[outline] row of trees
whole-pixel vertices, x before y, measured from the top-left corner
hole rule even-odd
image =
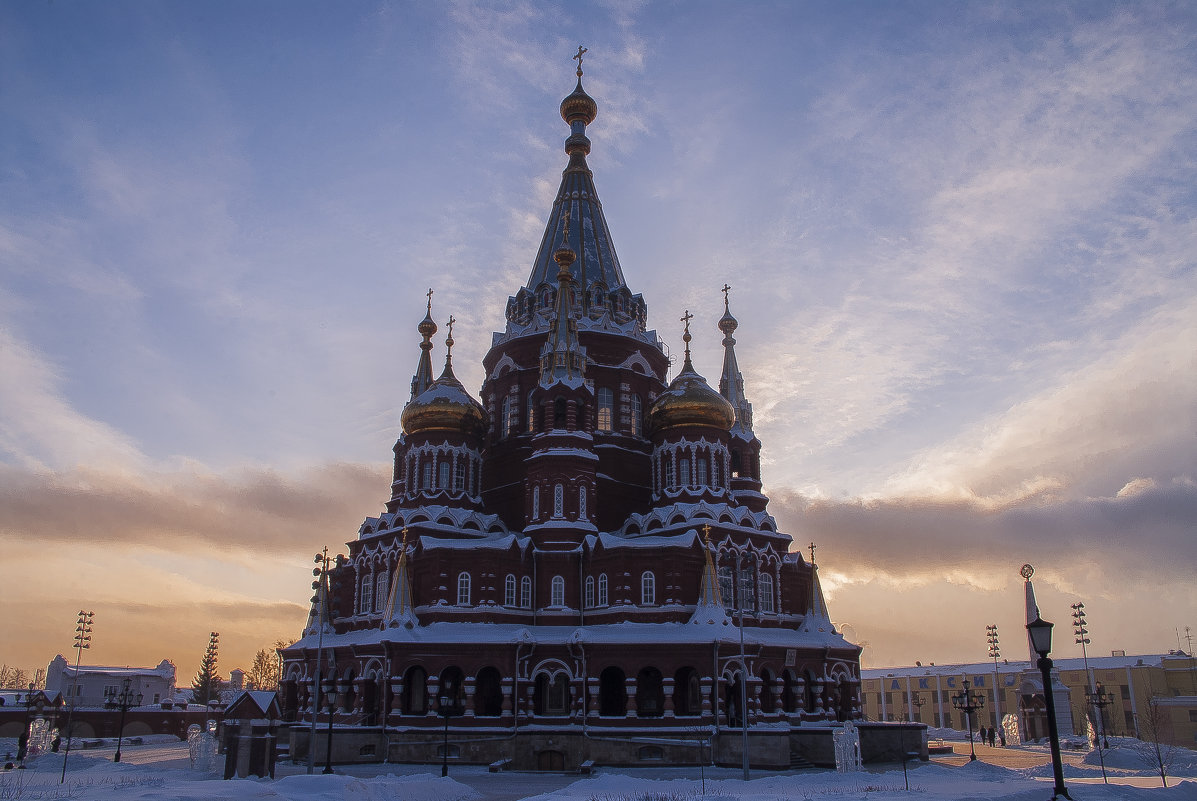
[[[9,689],[27,689],[32,680],[35,689],[45,689],[46,670],[42,667],[35,670],[31,679],[29,673],[24,669],[0,663],[0,688]]]

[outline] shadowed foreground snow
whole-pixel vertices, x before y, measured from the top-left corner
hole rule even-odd
[[[1044,801],[1051,796],[1050,770],[1015,771],[980,761],[958,767],[936,763],[910,765],[910,793],[905,792],[902,768],[847,774],[824,771],[773,773],[756,772],[748,784],[736,778],[738,771],[708,768],[704,794],[697,768],[618,771],[606,769],[591,777],[548,776],[543,774],[489,774],[479,766],[453,766],[453,776],[444,779],[424,767],[379,765],[348,768],[363,775],[288,775],[275,780],[221,780],[214,774],[189,770],[185,751],[160,749],[166,758],[150,761],[152,754],[129,748],[121,765],[93,753],[71,753],[66,784],[58,784],[63,757],[51,753],[32,760],[28,769],[0,772],[0,800],[69,798],[96,801],[163,801],[252,800],[318,801],[346,799],[365,801],[479,801],[527,798],[545,801],[682,801],[705,798],[715,801],[764,801],[825,798],[878,801],[905,799],[994,799],[998,801]],[[1197,781],[1178,778],[1165,790],[1144,770],[1120,771],[1118,780],[1156,785],[1144,787],[1073,782],[1068,786],[1075,801],[1112,801],[1116,799],[1154,801],[1197,800]],[[282,772],[303,770],[286,764]],[[406,775],[380,775],[389,769]]]

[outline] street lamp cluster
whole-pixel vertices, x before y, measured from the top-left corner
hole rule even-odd
[[[126,713],[130,707],[140,706],[144,695],[140,692],[134,692],[131,683],[131,679],[125,678],[121,688],[118,692],[113,687],[113,691],[106,693],[104,706],[109,709],[120,709],[121,713],[118,729],[118,743],[113,762],[121,762],[121,751]]]
[[[961,692],[951,697],[953,707],[963,712],[966,718],[969,732],[970,752],[970,761],[977,760],[973,738],[972,714],[983,707],[985,700],[983,694],[976,692],[971,692],[971,684],[968,679],[964,679],[962,683],[963,688]]]

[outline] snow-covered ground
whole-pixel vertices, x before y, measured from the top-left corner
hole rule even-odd
[[[1045,763],[1023,771],[991,764],[1013,756],[1031,758],[1047,749],[1034,745],[1011,749],[983,749],[980,761],[960,765],[960,756],[910,766],[908,794],[900,765],[847,774],[821,770],[779,773],[754,771],[750,782],[741,781],[739,770],[704,768],[705,785],[698,768],[601,769],[591,777],[513,773],[491,774],[479,766],[452,766],[450,778],[439,777],[439,766],[379,765],[337,768],[337,775],[307,775],[303,767],[281,763],[277,780],[221,780],[216,772],[192,771],[186,743],[151,743],[124,747],[122,764],[111,762],[112,748],[71,752],[65,783],[59,783],[63,755],[48,754],[32,759],[27,770],[0,771],[0,800],[69,798],[96,801],[331,801],[338,798],[365,801],[514,801],[528,797],[537,801],[752,801],[827,799],[895,801],[913,796],[930,801],[957,799],[994,799],[998,801],[1045,801],[1051,794],[1051,770]],[[1103,785],[1095,752],[1070,759],[1064,776],[1075,801],[1197,799],[1197,753],[1179,750],[1170,770],[1169,789],[1161,789],[1159,777],[1143,760],[1134,741],[1104,752],[1111,785]],[[0,740],[0,754],[7,744]]]

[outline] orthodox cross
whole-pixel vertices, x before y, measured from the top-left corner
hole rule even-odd
[[[429,288],[427,294],[427,307],[430,315],[431,309],[431,299],[434,292],[433,288]]]
[[[811,564],[813,565],[815,561],[815,556],[816,544],[812,541],[809,546]]]
[[[448,322],[448,335],[446,341],[447,348],[450,352],[454,343],[452,335],[453,327],[456,321],[454,317],[451,315]]]
[[[704,524],[702,528],[703,528],[704,538],[707,546],[710,547],[710,528],[709,524]]]
[[[731,286],[725,283],[721,290],[725,296],[725,309],[728,305],[729,301],[729,293]]]
[[[693,319],[693,315],[687,309],[683,317],[679,318],[685,325],[685,334],[689,336],[689,322]]]
[[[583,55],[589,50],[579,45],[578,52],[572,59],[578,61],[577,73],[576,73],[579,78],[583,76],[582,67]]]

